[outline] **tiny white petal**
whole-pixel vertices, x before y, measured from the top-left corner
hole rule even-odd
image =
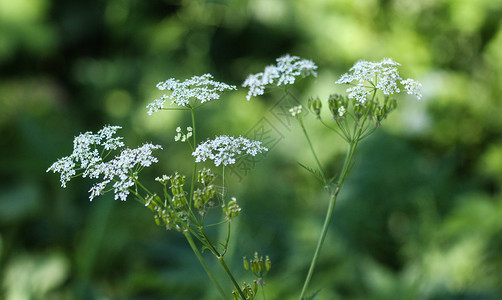
[[[249,100],[254,96],[263,95],[266,86],[275,82],[277,86],[293,84],[298,76],[306,77],[311,75],[315,77],[318,73],[316,71],[318,67],[311,60],[303,59],[297,56],[291,56],[288,54],[277,59],[276,58],[277,64],[275,65],[267,66],[264,71],[256,74],[249,75],[242,85],[244,87],[248,87],[249,89],[246,99]]]
[[[172,78],[164,82],[157,83],[157,88],[160,90],[167,90],[171,92],[170,94],[165,94],[159,99],[154,100],[153,102],[147,105],[148,110],[148,114],[150,114],[164,108],[165,101],[169,99],[171,103],[180,106],[185,106],[189,104],[191,99],[195,99],[202,103],[203,103],[220,98],[220,94],[227,90],[237,90],[236,86],[230,85],[212,80],[213,76],[210,74],[205,74],[201,76],[195,76],[182,82],[179,81]]]
[[[206,161],[208,159],[213,161],[216,166],[223,164],[224,166],[236,163],[236,156],[246,153],[253,156],[269,150],[267,148],[263,147],[259,141],[254,141],[240,136],[236,138],[231,136],[221,135],[212,140],[208,139],[208,140],[198,145],[194,152],[192,154],[195,158],[196,162]]]

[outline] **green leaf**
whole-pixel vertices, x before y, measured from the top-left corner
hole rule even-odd
[[[322,182],[323,182],[322,176],[320,172],[310,167],[305,165],[300,162],[297,162],[299,165],[311,173],[318,179]]]

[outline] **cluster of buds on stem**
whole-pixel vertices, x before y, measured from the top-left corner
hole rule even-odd
[[[207,212],[207,207],[214,207],[214,198],[216,197],[217,193],[215,186],[213,184],[215,179],[215,175],[208,169],[204,168],[204,169],[198,172],[198,181],[203,187],[195,190],[193,196],[194,203],[194,207],[198,209],[201,216],[205,215]]]
[[[188,194],[184,191],[185,177],[175,172],[175,175],[169,176],[164,175],[155,179],[164,186],[165,197],[169,198],[163,201],[156,194],[146,197],[146,201],[145,205],[156,214],[154,216],[156,224],[160,226],[164,225],[168,229],[175,229],[180,232],[183,231],[188,220],[188,213],[187,209],[188,205],[186,195]],[[167,185],[170,184],[171,195],[169,195]]]
[[[389,113],[396,109],[397,105],[397,100],[393,98],[388,98],[390,97],[385,95],[384,100],[382,105],[377,105],[375,109],[376,126],[381,126],[381,122],[387,117]]]
[[[258,283],[264,285],[263,277],[267,274],[271,267],[271,261],[268,255],[263,260],[263,256],[259,256],[258,252],[255,252],[253,257],[254,258],[249,261],[246,257],[243,257],[243,261],[244,267],[248,272],[250,270],[258,279]]]
[[[338,94],[333,94],[331,95],[330,95],[327,101],[328,103],[328,107],[331,113],[334,120],[340,120],[340,121],[344,119],[349,105],[349,99]],[[356,107],[354,107],[355,112],[356,111]],[[357,117],[357,112],[356,115]]]
[[[174,208],[179,209],[183,208],[183,206],[185,206],[187,202],[186,196],[186,192],[184,191],[185,177],[177,173],[174,173],[176,174],[172,176],[168,176],[168,180],[169,179],[171,184],[172,202]]]
[[[397,107],[397,100],[385,95],[383,99],[384,99],[382,104],[378,97],[371,101],[361,102],[339,94],[331,94],[326,101],[333,120],[339,121],[343,121],[347,116],[351,116],[356,124],[367,118],[371,120],[375,120],[375,126],[381,126],[381,122]],[[321,119],[321,113],[322,103],[319,98],[310,98],[308,101],[308,108],[316,115],[316,119]]]
[[[308,106],[311,111],[315,114],[317,120],[321,118],[320,116],[322,105],[322,104],[321,100],[317,97],[316,98],[312,97],[308,99]]]
[[[252,300],[255,299],[257,292],[258,288],[258,284],[256,280],[254,280],[252,285],[245,282],[243,284],[241,287],[241,290],[246,298],[244,299],[248,300]],[[239,293],[235,287],[234,288],[233,292],[232,290],[233,299],[235,300],[239,300],[243,299],[239,296]]]
[[[237,203],[237,201],[235,197],[232,197],[230,201],[225,205],[224,203],[222,206],[223,212],[225,215],[226,220],[230,221],[231,220],[239,215],[241,210],[240,206]]]
[[[179,141],[184,142],[188,141],[189,138],[192,137],[193,133],[192,131],[193,131],[192,127],[187,127],[187,133],[185,134],[181,129],[181,127],[177,127],[176,129],[176,133],[177,133],[174,139],[176,140],[174,141]]]
[[[173,207],[167,203],[162,203],[159,196],[154,194],[146,197],[146,201],[145,206],[149,208],[155,214],[154,217],[155,223],[159,226],[165,226],[169,230],[174,228],[178,231],[183,231],[183,224],[185,220],[185,214],[178,211]]]
[[[250,261],[245,257],[243,257],[243,264],[246,271],[251,271],[257,279],[253,281],[253,285],[244,282],[244,283],[241,289],[246,297],[246,299],[252,300],[256,295],[259,286],[264,286],[265,284],[263,277],[267,274],[271,267],[271,262],[269,256],[266,256],[265,259],[256,252],[255,252],[253,257]],[[233,295],[234,295],[234,299],[238,299],[237,296],[238,295],[236,290],[234,290]]]

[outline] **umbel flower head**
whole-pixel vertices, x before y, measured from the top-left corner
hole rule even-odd
[[[276,59],[277,63],[278,64],[267,66],[264,71],[256,74],[249,75],[247,79],[243,82],[243,87],[249,87],[248,95],[246,97],[248,101],[253,96],[263,95],[266,86],[275,82],[277,86],[292,84],[294,84],[296,77],[300,76],[305,77],[310,75],[317,76],[316,70],[318,68],[313,61],[301,58],[297,56],[291,56],[288,54]]]
[[[169,79],[168,80],[157,84],[157,88],[162,91],[166,90],[171,91],[171,93],[162,95],[159,99],[156,99],[151,103],[147,105],[149,115],[163,108],[167,99],[171,100],[171,105],[174,104],[180,106],[186,106],[190,104],[190,100],[200,101],[201,104],[216,99],[220,99],[220,94],[227,90],[236,90],[236,86],[230,85],[220,82],[214,81],[212,74],[205,74],[201,76],[195,76],[182,82],[173,78]]]
[[[121,126],[106,126],[95,134],[88,132],[78,135],[74,140],[74,149],[71,155],[61,158],[48,168],[47,172],[52,171],[55,173],[61,173],[60,178],[62,187],[66,187],[66,183],[73,177],[80,176],[98,179],[102,175],[102,181],[92,186],[90,190],[90,200],[97,196],[104,194],[106,186],[113,181],[113,188],[115,195],[115,199],[122,199],[124,202],[129,194],[129,189],[134,185],[138,175],[142,168],[148,167],[153,163],[158,162],[157,158],[152,155],[152,150],[157,149],[162,149],[162,146],[147,143],[135,149],[126,148],[113,158],[107,161],[103,161],[112,151],[123,147],[122,137],[112,137]],[[98,146],[102,148],[100,152]]]
[[[354,99],[361,103],[366,102],[368,96],[372,94],[377,89],[383,92],[384,95],[389,95],[400,92],[399,86],[404,86],[408,94],[413,94],[419,99],[421,98],[421,94],[420,90],[421,84],[412,79],[403,80],[400,76],[397,67],[401,65],[389,58],[386,58],[379,62],[370,62],[362,60],[358,61],[353,67],[336,82],[338,84],[349,84],[353,85],[345,91],[349,92],[348,99]]]
[[[206,161],[208,159],[213,161],[216,166],[223,164],[225,166],[236,163],[236,156],[243,154],[247,154],[253,156],[269,150],[267,148],[263,147],[261,142],[250,140],[241,136],[237,137],[223,135],[219,136],[212,140],[208,139],[208,140],[198,145],[194,152],[192,154],[195,158],[196,162]]]

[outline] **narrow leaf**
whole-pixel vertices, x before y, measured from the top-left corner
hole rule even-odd
[[[302,162],[297,162],[299,165],[311,173],[318,179],[322,182],[323,181],[322,178],[321,173],[319,171],[315,170],[312,168],[301,163]]]

